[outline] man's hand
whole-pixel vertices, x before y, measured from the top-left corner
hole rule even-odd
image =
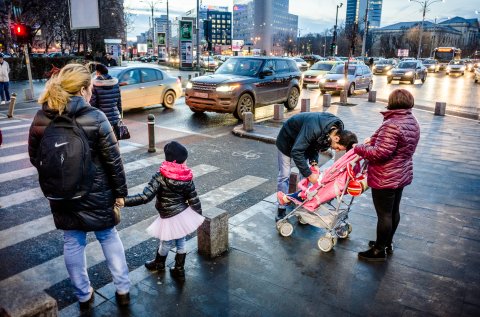
[[[309,182],[313,184],[317,183],[318,182],[319,174],[313,173],[308,177]]]
[[[118,208],[123,208],[125,205],[125,200],[122,196],[122,198],[116,198],[115,202],[115,206],[120,207]]]

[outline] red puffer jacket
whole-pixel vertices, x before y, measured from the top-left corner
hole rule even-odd
[[[413,162],[412,158],[418,143],[420,136],[420,129],[418,121],[412,113],[411,109],[396,109],[383,112],[384,119],[383,123],[371,138],[370,145],[366,144],[359,144],[354,148],[354,152],[359,155],[368,160],[368,184],[371,188],[380,189],[392,189],[404,187],[412,182],[413,176]]]

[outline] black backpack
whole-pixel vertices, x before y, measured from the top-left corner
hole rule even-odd
[[[92,160],[91,151],[87,137],[81,126],[78,125],[74,116],[71,117],[65,114],[56,116],[49,124],[46,128],[39,147],[36,164],[39,176],[39,180],[40,186],[46,198],[50,200],[68,200],[79,199],[87,195],[91,189],[93,183],[95,171],[95,166]]]

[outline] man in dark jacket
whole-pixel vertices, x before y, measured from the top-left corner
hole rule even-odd
[[[111,54],[107,53],[106,52],[104,59],[103,58],[102,64],[103,64],[109,67],[115,66],[119,66],[117,64],[117,61],[113,58]]]
[[[120,90],[117,78],[112,78],[108,73],[108,68],[102,64],[96,64],[95,68],[96,70],[96,77],[93,81],[93,85],[92,96],[89,103],[94,107],[98,108],[105,113],[113,129],[118,140],[119,137],[118,124],[121,118],[122,111],[122,107]]]
[[[278,149],[278,157],[279,171],[277,183],[277,190],[284,193],[288,193],[292,159],[303,177],[308,178],[311,183],[316,183],[318,179],[318,174],[312,173],[308,164],[313,165],[318,165],[319,153],[327,150],[331,148],[337,151],[345,150],[347,145],[347,139],[352,133],[344,129],[343,123],[339,118],[332,114],[324,112],[315,112],[313,113],[301,113],[293,116],[286,121],[280,131],[276,140],[276,145]],[[285,206],[279,205],[276,219],[277,221],[285,217]]]

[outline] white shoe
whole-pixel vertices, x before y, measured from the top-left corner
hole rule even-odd
[[[1,103],[2,105],[6,103],[5,101],[1,101],[0,105]]]

